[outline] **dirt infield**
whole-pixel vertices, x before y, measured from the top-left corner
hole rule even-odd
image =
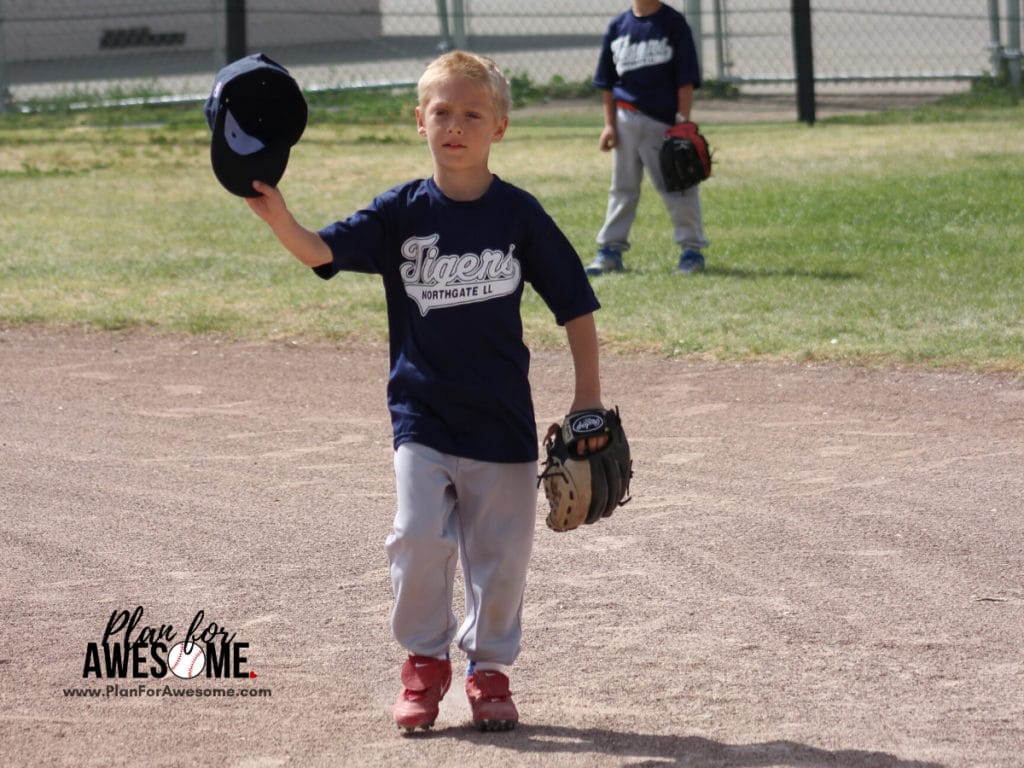
[[[468,705],[455,684],[431,736],[400,738],[389,719],[402,655],[387,630],[391,598],[383,545],[393,509],[390,441],[384,398],[386,349],[258,343],[231,344],[159,337],[0,331],[0,507],[2,514],[0,661],[0,749],[3,765],[432,766],[612,766],[916,768],[1019,767],[1024,749],[1024,380],[996,376],[766,364],[732,365],[612,356],[603,360],[606,402],[620,405],[637,459],[633,501],[605,522],[565,535],[547,531],[541,508],[525,614],[526,642],[512,681],[524,722],[511,734],[479,734],[467,727]],[[158,669],[153,652],[120,674],[108,668],[102,642],[109,622],[143,609],[129,639],[181,641],[192,623],[223,646],[214,678],[179,679]],[[534,356],[533,381],[543,426],[567,404],[567,355],[545,352]],[[123,646],[124,630],[112,626],[108,645]]]

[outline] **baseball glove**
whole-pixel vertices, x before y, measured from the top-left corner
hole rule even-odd
[[[547,454],[537,485],[542,483],[550,508],[546,521],[549,528],[558,532],[572,530],[583,523],[591,524],[612,514],[615,508],[629,501],[629,484],[633,473],[630,450],[617,409],[613,410],[585,410],[568,414],[561,424],[551,424],[544,441]],[[577,443],[598,435],[608,435],[608,442],[604,447],[592,453],[578,453]]]
[[[703,182],[711,175],[712,163],[712,156],[705,137],[700,133],[697,123],[689,121],[676,124],[667,130],[660,152],[660,166],[666,187],[670,192],[682,191]]]

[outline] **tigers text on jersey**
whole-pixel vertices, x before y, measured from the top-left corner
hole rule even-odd
[[[333,254],[333,262],[313,270],[324,279],[346,270],[382,275],[388,310],[390,361],[388,401],[396,447],[410,440],[455,456],[495,462],[526,462],[538,459],[536,425],[529,383],[529,352],[524,342],[520,308],[525,283],[531,283],[561,325],[600,307],[574,248],[534,196],[495,177],[487,192],[477,200],[465,202],[448,199],[431,179],[410,181],[385,192],[364,209],[319,231]]]
[[[441,238],[437,233],[426,237],[410,237],[401,245],[401,254],[405,260],[400,269],[407,295],[414,300],[424,316],[432,309],[488,300],[516,293],[522,278],[521,266],[514,257],[515,245],[511,243],[506,253],[498,249],[486,249],[480,253],[441,254],[437,244]]]

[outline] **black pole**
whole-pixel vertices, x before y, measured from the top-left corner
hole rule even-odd
[[[226,0],[226,54],[228,62],[235,61],[247,55],[246,27],[246,5],[245,0]]]
[[[449,27],[447,0],[437,0],[438,17],[440,26],[441,39],[438,47],[440,51],[445,52],[452,50],[454,48]]]
[[[797,97],[798,119],[811,125],[815,122],[815,86],[813,62],[812,30],[810,0],[792,0],[792,18],[794,55],[797,85]]]

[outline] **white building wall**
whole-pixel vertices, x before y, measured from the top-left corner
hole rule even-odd
[[[226,32],[225,0],[32,0],[0,0],[0,28],[3,56],[9,62],[88,57],[104,57],[151,51],[200,51],[222,46]],[[380,0],[297,0],[291,3],[250,0],[247,4],[247,42],[250,50],[276,46],[372,38],[381,35]]]

